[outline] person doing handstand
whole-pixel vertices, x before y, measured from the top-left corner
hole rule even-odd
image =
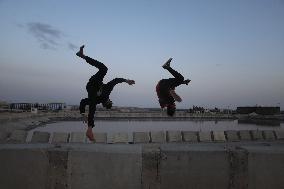
[[[130,85],[136,84],[134,80],[132,80],[121,78],[116,78],[112,80],[105,84],[103,82],[104,77],[106,74],[108,70],[108,68],[102,63],[85,55],[84,56],[83,48],[84,50],[84,46],[85,45],[81,46],[79,52],[76,53],[76,55],[83,59],[88,63],[93,66],[94,66],[100,70],[94,75],[90,78],[86,86],[86,89],[88,93],[88,98],[85,98],[81,100],[79,110],[80,108],[80,112],[84,117],[85,113],[85,109],[86,105],[89,105],[89,112],[87,118],[88,128],[86,132],[86,136],[90,139],[88,140],[95,141],[92,129],[94,126],[94,116],[96,109],[96,105],[102,103],[103,107],[107,109],[111,108],[113,103],[112,102],[109,98],[110,94],[112,91],[115,85],[119,83],[125,82]]]
[[[184,84],[188,85],[191,80],[188,79],[184,80],[184,77],[178,72],[172,68],[171,68],[170,64],[172,60],[172,58],[170,58],[166,63],[162,65],[162,67],[170,72],[174,77],[174,78],[163,79],[159,81],[157,85],[156,86],[156,90],[159,101],[161,108],[167,108],[167,113],[169,116],[173,116],[175,112],[176,108],[175,101],[180,102],[182,101],[181,97],[175,93],[175,87],[180,86],[178,85]]]

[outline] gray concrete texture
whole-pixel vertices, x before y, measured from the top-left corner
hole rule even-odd
[[[226,141],[226,137],[225,136],[224,131],[213,131],[213,133],[212,133],[214,138],[214,142],[225,142]]]
[[[212,142],[211,132],[209,131],[202,131],[198,133],[200,143],[201,142]]]
[[[52,143],[67,143],[69,139],[69,133],[55,132],[54,131],[52,139]]]
[[[222,142],[261,141],[265,141],[284,140],[284,131],[263,130],[250,130],[252,131],[244,130],[239,131],[233,130],[228,131],[166,131],[138,132],[134,132],[131,134],[120,132],[122,133],[94,133],[96,141],[93,143],[106,143],[110,144],[121,143],[132,143],[136,144],[143,143],[170,143],[183,142],[187,143],[208,142]],[[80,132],[64,133],[56,132],[51,135],[51,134],[47,132],[43,132],[35,131],[32,136],[30,143],[92,143],[86,137],[85,132]],[[15,130],[11,133],[5,132],[0,131],[0,144],[11,143],[26,143],[27,139],[27,131],[23,130]]]
[[[182,135],[184,143],[185,142],[198,142],[197,132],[193,131],[182,131]]]
[[[166,131],[166,138],[167,142],[182,142],[182,136],[180,131]]]
[[[139,143],[149,143],[150,141],[150,136],[149,132],[133,132],[133,142],[134,144]]]
[[[63,143],[59,146],[50,144],[0,144],[0,188],[11,189],[15,188],[34,189],[52,189],[50,188],[62,189],[66,188],[73,189],[108,189],[112,188],[125,189],[153,189],[157,188],[164,189],[178,188],[213,189],[231,189],[235,188],[250,189],[280,189],[284,188],[283,172],[284,172],[284,141],[273,141],[264,143],[260,142],[220,143],[187,143],[145,144],[135,144],[131,145],[125,144],[110,145],[106,144],[87,144]]]
[[[31,143],[48,143],[50,138],[50,134],[49,132],[45,132],[35,131],[32,136]]]

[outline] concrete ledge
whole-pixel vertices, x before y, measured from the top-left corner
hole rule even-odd
[[[163,131],[157,131],[155,132],[151,132],[150,135],[152,144],[153,143],[165,143],[166,141],[165,132]]]
[[[225,136],[224,131],[213,131],[213,135],[215,143],[216,142],[225,142],[226,141],[226,137]]]
[[[19,188],[36,189],[40,188],[45,189],[55,188],[90,189],[113,188],[124,189],[159,188],[164,189],[173,188],[186,189],[190,186],[199,189],[225,189],[242,188],[246,189],[253,188],[264,189],[269,188],[273,189],[284,188],[283,171],[284,173],[284,141],[268,141],[264,143],[260,142],[220,143],[195,143],[135,144],[131,145],[125,144],[119,144],[113,145],[103,144],[63,143],[59,145],[43,144],[0,144],[0,188]]]
[[[95,143],[105,143],[103,144],[107,143],[107,133],[98,133],[96,132],[94,133]]]
[[[202,131],[198,133],[200,143],[201,142],[212,142],[212,138],[211,133],[210,131]]]
[[[50,138],[50,133],[46,132],[35,131],[32,136],[31,143],[48,143]]]
[[[275,140],[275,138],[274,131],[270,130],[266,130],[262,132],[263,134],[264,139],[267,140]]]
[[[87,139],[86,138],[86,134],[82,132],[72,132],[70,136],[70,138],[69,142],[72,143],[85,143]]]
[[[128,133],[110,133],[112,134],[108,134],[107,137],[107,143],[111,144],[116,143],[128,143],[129,141],[128,137]]]
[[[240,139],[243,141],[248,141],[252,140],[250,131],[246,130],[240,130],[239,133]]]
[[[12,132],[10,137],[8,139],[8,143],[26,143],[27,133],[27,131],[21,130],[16,130]]]
[[[182,131],[182,137],[184,142],[198,142],[198,139],[197,132],[193,131]]]
[[[225,131],[226,136],[227,140],[227,141],[232,142],[236,142],[241,141],[239,139],[238,132],[234,130],[228,130],[230,131]]]
[[[150,136],[148,132],[133,132],[133,142],[134,144],[139,143],[149,143],[150,141]]]
[[[69,139],[69,133],[55,132],[54,131],[52,139],[52,143],[67,143]]]
[[[180,131],[168,131],[167,130],[166,135],[167,142],[182,142],[182,138],[181,133]]]
[[[284,131],[275,131],[276,136],[278,140],[284,140]]]
[[[263,138],[262,131],[258,130],[252,130],[250,131],[251,133],[253,141],[254,140],[263,140]]]

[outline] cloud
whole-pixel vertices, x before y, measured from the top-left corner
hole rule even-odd
[[[78,49],[78,47],[72,43],[70,42],[68,42],[68,49],[72,50],[72,51],[76,49]]]
[[[37,40],[40,44],[40,46],[44,49],[56,49],[59,45],[60,40],[62,40],[62,38],[64,35],[64,33],[50,25],[38,22],[30,22],[32,23],[27,23],[26,26],[28,30]]]

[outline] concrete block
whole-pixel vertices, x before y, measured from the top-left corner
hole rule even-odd
[[[12,189],[16,188],[27,189],[37,189],[35,188],[42,189],[47,188],[46,185],[48,182],[48,168],[49,164],[47,156],[44,150],[40,149],[36,150],[32,149],[10,148],[12,149],[0,149],[0,189]]]
[[[240,139],[243,141],[248,141],[252,140],[250,131],[246,130],[241,130],[239,131]]]
[[[134,145],[116,144],[118,145],[91,145],[88,150],[72,151],[69,152],[68,163],[68,167],[71,172],[69,182],[69,187],[73,189],[110,189],[114,188],[119,189],[141,189],[141,178],[142,160],[141,156],[142,150],[140,146]]]
[[[182,142],[182,138],[181,133],[180,131],[166,131],[166,136],[167,142]]]
[[[107,137],[107,143],[128,143],[129,141],[128,137],[128,133],[110,133],[112,134],[108,134]]]
[[[10,138],[8,139],[9,143],[26,143],[27,133],[27,131],[21,130],[14,130],[11,134]]]
[[[5,131],[1,131],[0,134],[0,143],[5,143],[8,137],[8,132]]]
[[[69,135],[69,133],[55,132],[53,134],[52,143],[68,143]]]
[[[94,133],[95,143],[107,143],[107,133],[99,133],[96,132]]]
[[[279,140],[284,140],[284,131],[280,130],[279,130],[275,131],[275,133],[278,141]]]
[[[133,143],[149,143],[150,139],[150,136],[148,132],[133,132]]]
[[[248,176],[249,180],[248,185],[248,189],[280,189],[284,188],[284,181],[283,177],[284,169],[284,150],[283,146],[255,146],[247,147],[241,147],[246,149],[248,153]]]
[[[263,140],[263,138],[262,131],[258,130],[251,130],[250,133],[251,131],[251,135],[253,140]]]
[[[184,142],[198,142],[197,132],[193,131],[182,131],[182,137]]]
[[[154,143],[164,143],[166,142],[165,133],[164,131],[154,131],[150,133],[151,138],[151,142]]]
[[[270,130],[264,130],[263,132],[263,136],[265,140],[275,140],[275,138],[274,131]]]
[[[234,130],[228,130],[230,131],[225,131],[226,136],[227,140],[227,141],[231,142],[235,142],[240,141],[239,139],[238,132]]]
[[[72,143],[85,143],[86,141],[86,134],[83,132],[72,132],[70,136],[70,138],[69,142]]]
[[[202,132],[198,132],[199,137],[199,141],[202,142],[212,142],[211,133],[210,131],[200,131]]]
[[[226,140],[225,136],[224,131],[213,131],[212,135],[213,134],[214,141],[217,142],[225,142]]]
[[[200,146],[178,144],[174,145],[170,145],[162,144],[161,147],[161,155],[160,164],[157,172],[160,177],[160,188],[167,189],[171,189],[175,188],[182,189],[194,188],[203,189],[227,189],[230,178],[229,169],[230,163],[228,155],[222,147],[208,146]]]
[[[159,172],[160,160],[161,156],[160,149],[160,145],[156,143],[157,144],[152,144],[143,145],[142,152],[142,180],[141,178],[142,184],[142,189],[160,189],[160,174],[156,174]]]
[[[32,136],[31,143],[47,143],[49,142],[50,134],[49,132],[34,131]]]

